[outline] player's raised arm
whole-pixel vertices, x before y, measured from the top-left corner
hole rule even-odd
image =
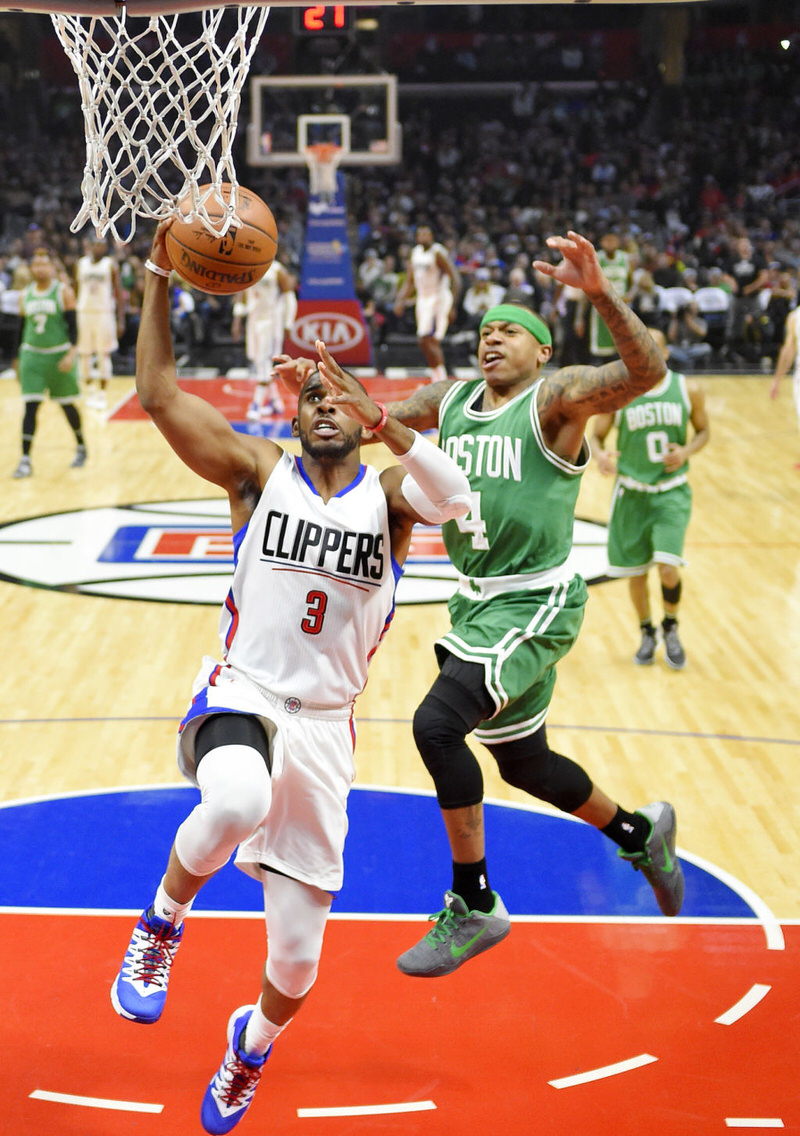
[[[540,406],[549,407],[566,418],[583,423],[591,416],[616,410],[651,388],[665,376],[666,368],[661,352],[645,326],[605,277],[592,242],[571,230],[566,236],[548,237],[547,246],[562,253],[563,259],[557,264],[537,260],[532,263],[535,269],[567,285],[580,288],[601,316],[610,331],[620,358],[602,366],[568,366],[547,378]]]
[[[418,390],[402,401],[393,401],[387,404],[389,411],[394,418],[415,430],[435,429],[438,425],[439,406],[445,394],[452,386],[455,380],[448,379],[422,385]]]
[[[316,341],[320,358],[319,373],[333,404],[380,437],[400,463],[382,472],[381,481],[389,506],[395,558],[402,563],[406,555],[412,527],[417,522],[436,524],[467,514],[472,504],[469,481],[453,460],[435,445],[395,418],[386,406],[374,402],[361,383],[339,366],[322,341]]]
[[[257,480],[259,443],[268,461],[275,461],[281,452],[277,446],[262,439],[258,441],[236,433],[222,414],[208,402],[178,387],[169,315],[169,277],[171,270],[164,243],[164,236],[171,222],[167,221],[160,225],[155,235],[147,268],[136,354],[136,388],[142,406],[182,461],[200,476],[226,489],[233,498],[244,480]]]

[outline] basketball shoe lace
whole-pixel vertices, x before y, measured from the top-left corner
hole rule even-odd
[[[169,978],[169,973],[182,938],[182,927],[177,929],[172,925],[160,920],[154,920],[158,926],[153,927],[141,919],[133,933],[123,968],[123,977],[128,980],[166,989]]]
[[[260,1062],[254,1067],[244,1061],[236,1050],[218,1071],[215,1094],[220,1102],[231,1109],[239,1108],[249,1103],[259,1083],[264,1062],[260,1057],[255,1056],[251,1059]]]

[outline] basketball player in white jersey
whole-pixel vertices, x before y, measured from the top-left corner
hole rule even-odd
[[[434,241],[433,231],[429,225],[420,225],[417,230],[417,242],[410,254],[405,278],[398,293],[395,304],[395,315],[402,316],[406,299],[414,291],[416,295],[415,309],[416,331],[420,347],[430,368],[432,381],[446,380],[448,376],[441,343],[455,315],[461,285],[459,276],[444,245]]]
[[[107,404],[106,386],[112,375],[112,353],[118,348],[118,337],[124,325],[124,299],[118,265],[110,255],[105,240],[99,239],[92,242],[88,252],[78,260],[76,272],[79,375],[86,392],[86,405],[103,411]],[[97,370],[98,387],[95,392],[90,389],[93,359]]]
[[[786,320],[783,342],[776,361],[776,365],[772,383],[770,387],[770,397],[775,400],[779,394],[781,381],[793,367],[793,379],[792,383],[793,395],[799,424],[800,422],[800,307],[796,307],[788,316]],[[795,469],[800,470],[800,460],[793,465]]]
[[[292,428],[302,455],[293,457],[269,439],[239,434],[211,404],[178,388],[169,320],[166,223],[158,228],[149,260],[137,352],[137,388],[142,405],[180,458],[195,472],[228,492],[236,560],[230,591],[221,612],[222,662],[205,659],[195,683],[193,701],[179,729],[179,767],[201,790],[201,801],[178,829],[165,874],[152,903],[139,920],[112,990],[113,1007],[127,1020],[155,1023],[163,1009],[170,970],[194,896],[239,847],[237,863],[263,885],[269,949],[259,1000],[232,1012],[226,1054],[203,1099],[200,1119],[209,1133],[228,1133],[247,1111],[272,1044],[301,1006],[315,980],[331,897],[342,885],[347,796],[353,776],[353,702],[366,683],[368,662],[392,620],[395,588],[416,522],[436,523],[465,515],[471,505],[467,479],[441,450],[388,415],[353,377],[342,371],[320,341],[318,371],[311,367],[301,389]],[[362,427],[377,432],[400,462],[381,473],[359,461]]]
[[[255,422],[280,414],[284,409],[277,382],[271,375],[274,357],[282,353],[285,333],[293,325],[297,309],[294,278],[276,258],[259,282],[242,294],[234,304],[232,333],[234,339],[240,338],[242,318],[246,321],[245,350],[255,384],[253,400],[247,412],[247,418]]]

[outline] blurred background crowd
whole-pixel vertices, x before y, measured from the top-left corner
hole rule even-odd
[[[463,279],[457,315],[444,347],[450,364],[470,358],[481,311],[503,297],[528,298],[554,328],[557,363],[580,360],[585,346],[575,332],[575,303],[530,269],[533,257],[547,257],[546,237],[571,228],[630,253],[629,301],[648,322],[665,330],[683,370],[771,369],[788,313],[797,303],[800,245],[800,26],[797,0],[706,2],[695,5],[487,5],[358,9],[375,14],[373,31],[304,41],[291,24],[288,10],[274,9],[250,74],[391,72],[398,75],[404,158],[400,166],[346,169],[350,240],[358,292],[368,318],[376,361],[419,363],[411,308],[398,317],[393,310],[418,225],[428,223]],[[0,143],[0,288],[6,313],[25,278],[27,259],[41,243],[55,250],[69,275],[92,233],[72,234],[69,227],[78,210],[85,145],[77,84],[46,16],[0,14],[0,111],[5,125]],[[238,177],[268,201],[279,223],[281,263],[299,274],[308,188],[305,168],[249,169],[243,149],[237,160]],[[115,250],[127,296],[127,327],[114,366],[119,373],[131,370],[144,260],[151,236],[145,225],[140,238]],[[187,351],[229,342],[231,313],[227,298],[196,295],[185,333]],[[681,22],[680,51],[664,56],[666,20]],[[0,364],[6,365],[9,346],[0,326]],[[244,138],[249,103],[244,98],[239,131]]]

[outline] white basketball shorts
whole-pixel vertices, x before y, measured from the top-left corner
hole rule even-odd
[[[255,715],[263,724],[270,744],[272,765],[272,805],[266,819],[238,850],[235,863],[244,871],[261,881],[266,866],[313,886],[335,894],[343,883],[343,849],[348,825],[346,807],[354,775],[354,731],[350,709],[311,712],[295,706],[296,699],[282,700],[260,687],[242,673],[206,657],[194,683],[192,704],[181,724],[178,739],[178,764],[184,776],[196,784],[194,769],[194,740],[199,726],[209,715],[226,711]]]

